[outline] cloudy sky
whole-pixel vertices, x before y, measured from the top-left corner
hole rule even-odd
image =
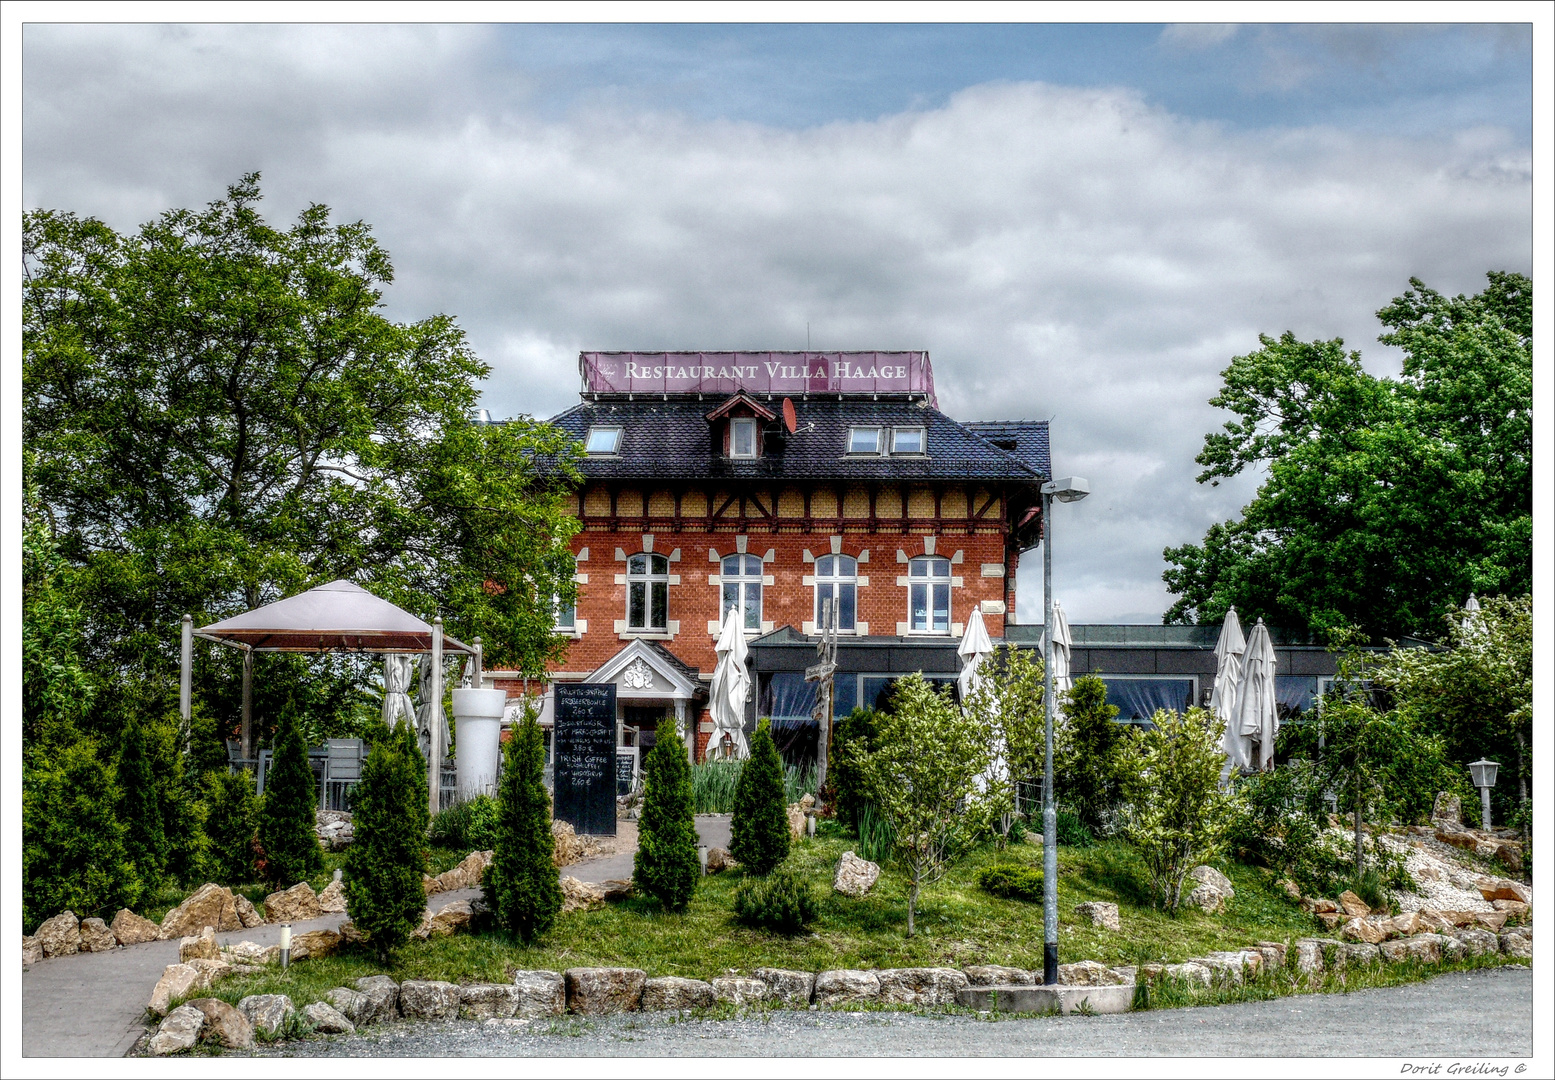
[[[1090,478],[1094,496],[1056,512],[1055,577],[1072,622],[1156,622],[1171,600],[1161,581],[1163,547],[1197,539],[1249,499],[1254,480],[1199,488],[1193,459],[1206,433],[1227,419],[1207,404],[1230,357],[1256,349],[1259,332],[1345,339],[1375,372],[1396,372],[1399,358],[1377,344],[1374,312],[1418,277],[1442,292],[1478,291],[1488,270],[1532,271],[1532,30],[1526,25],[677,25],[32,25],[23,32],[23,198],[27,207],[74,209],[126,230],[170,207],[203,206],[245,171],[262,171],[267,215],[282,224],[311,201],[372,224],[397,265],[387,307],[400,320],[453,313],[493,371],[483,401],[497,415],[552,415],[576,400],[579,349],[797,349],[918,349],[931,351],[942,409],[959,419],[1051,418],[1056,470]],[[1039,620],[1040,564],[1034,551],[1021,575],[1021,621]]]

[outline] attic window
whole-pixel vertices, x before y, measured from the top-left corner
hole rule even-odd
[[[615,455],[619,453],[623,429],[618,426],[596,426],[589,429],[586,444],[586,453],[590,455]]]
[[[734,458],[756,458],[756,420],[751,418],[737,418],[730,421],[730,456]]]
[[[892,429],[892,444],[891,451],[893,455],[921,455],[925,453],[925,428],[915,426],[913,427],[896,427]]]
[[[866,426],[857,426],[849,428],[848,454],[858,454],[879,455],[882,451],[882,429],[878,427]]]
[[[990,439],[993,446],[1006,451],[1016,451],[1018,447],[1017,439],[1009,438]]]

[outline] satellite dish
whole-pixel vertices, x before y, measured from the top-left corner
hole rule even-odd
[[[782,413],[785,427],[790,434],[795,433],[797,426],[797,419],[794,406],[790,398],[784,398],[782,405]]]

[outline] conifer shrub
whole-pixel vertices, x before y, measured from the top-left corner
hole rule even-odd
[[[533,709],[526,709],[524,719],[504,748],[504,768],[497,798],[497,819],[493,859],[483,875],[483,893],[497,924],[530,945],[553,925],[564,902],[554,861],[555,840],[551,831],[550,801],[543,782],[544,766],[543,736]]]
[[[110,916],[120,907],[134,906],[143,889],[125,849],[125,827],[117,816],[120,794],[113,769],[100,759],[96,742],[63,725],[55,732],[61,740],[30,747],[23,760],[23,854],[22,879],[23,927],[28,933],[40,922],[68,908],[79,917]]]
[[[316,814],[318,791],[307,757],[307,748],[295,711],[286,708],[282,715],[260,815],[259,840],[264,852],[266,881],[286,886],[307,879],[323,871],[323,859],[316,832]]]
[[[745,925],[781,934],[796,934],[817,917],[819,906],[813,891],[805,881],[790,869],[779,869],[764,878],[746,878],[736,889],[733,904],[737,919]]]
[[[828,772],[828,786],[834,790],[833,805],[837,819],[854,835],[858,835],[861,816],[870,799],[861,763],[875,747],[879,731],[880,713],[871,708],[857,707],[835,723]]]
[[[187,771],[176,711],[158,722],[145,725],[146,743],[156,786],[157,802],[164,842],[166,875],[183,883],[191,883],[202,871],[208,843],[205,831],[206,810],[198,785],[199,775]]]
[[[1064,729],[1055,764],[1055,789],[1057,797],[1075,813],[1087,828],[1096,829],[1121,800],[1121,758],[1128,729],[1114,721],[1119,709],[1107,703],[1105,683],[1099,676],[1088,674],[1078,678],[1063,699]]]
[[[253,774],[245,770],[233,772],[223,769],[206,772],[202,786],[204,799],[207,809],[206,832],[209,843],[204,876],[213,882],[233,884],[255,880],[254,845],[258,821],[259,801],[254,793],[255,781]]]
[[[411,937],[427,904],[422,879],[427,867],[426,835],[428,816],[426,794],[424,760],[416,746],[414,732],[403,724],[392,734],[379,723],[369,734],[372,746],[355,791],[353,818],[354,840],[347,853],[343,876],[347,913],[368,944],[384,962]]]
[[[120,799],[117,816],[125,826],[125,852],[144,887],[154,892],[160,884],[167,859],[158,789],[143,728],[138,716],[131,715],[125,725],[118,769]]]
[[[634,860],[633,882],[640,891],[658,899],[667,910],[683,910],[694,893],[701,873],[697,852],[698,839],[693,818],[693,795],[685,744],[681,740],[673,718],[664,718],[657,729],[657,741],[646,757],[644,802],[639,822],[639,844]]]
[[[763,718],[750,742],[750,756],[744,763],[735,792],[731,830],[730,853],[750,874],[767,875],[787,858],[791,837],[784,799],[784,775],[782,763],[771,735],[769,721]]]

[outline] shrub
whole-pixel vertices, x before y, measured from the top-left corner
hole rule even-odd
[[[323,859],[316,832],[316,812],[318,793],[307,757],[307,749],[295,712],[287,708],[283,713],[275,751],[267,778],[258,835],[266,857],[266,879],[273,883],[284,885],[308,879],[323,870]]]
[[[1002,864],[983,868],[977,875],[978,885],[992,895],[1003,898],[1038,903],[1043,902],[1043,874],[1035,868],[1017,864]]]
[[[143,889],[124,848],[125,828],[115,813],[120,797],[113,770],[99,759],[95,742],[62,725],[54,730],[64,741],[34,746],[23,760],[23,855],[22,892],[24,929],[29,931],[42,921],[68,908],[81,917],[111,915],[119,907],[134,906]]]
[[[674,719],[666,717],[659,725],[655,746],[648,753],[645,764],[645,793],[639,825],[639,845],[635,855],[633,881],[642,892],[658,899],[667,910],[682,910],[694,894],[701,872],[697,854],[698,838],[695,827],[689,762]]]
[[[1184,879],[1193,867],[1207,861],[1219,851],[1237,800],[1219,787],[1219,775],[1224,759],[1219,747],[1223,724],[1209,711],[1195,707],[1182,714],[1166,710],[1156,712],[1151,730],[1133,732],[1123,756],[1126,770],[1127,804],[1124,813],[1123,834],[1136,846],[1147,869],[1158,905],[1174,913],[1179,906]]]
[[[427,840],[434,846],[453,848],[461,851],[490,850],[495,848],[498,835],[499,798],[482,794],[458,803],[432,817]]]
[[[1080,816],[1072,810],[1066,807],[1056,809],[1055,818],[1056,843],[1064,847],[1087,848],[1093,846],[1095,842],[1092,833]]]
[[[744,764],[735,795],[731,832],[730,853],[750,874],[767,875],[788,857],[791,835],[784,798],[784,776],[782,763],[771,735],[768,721],[762,720],[750,741],[750,757]]]
[[[254,842],[257,828],[259,801],[254,793],[254,775],[246,770],[231,772],[223,769],[205,774],[203,789],[207,810],[206,833],[209,840],[205,875],[212,881],[229,884],[250,882],[255,879]]]
[[[138,716],[131,715],[125,725],[118,769],[120,798],[118,816],[125,826],[125,851],[145,889],[154,892],[160,885],[167,857],[157,785],[142,725]]]
[[[1117,805],[1119,798],[1118,754],[1127,730],[1113,721],[1119,709],[1106,703],[1106,684],[1096,675],[1085,675],[1076,680],[1063,701],[1064,729],[1059,751],[1055,755],[1055,793],[1087,827],[1097,827],[1105,814]]]
[[[404,724],[391,733],[380,724],[372,733],[372,747],[357,785],[353,822],[354,840],[347,852],[344,876],[347,911],[351,919],[383,961],[405,943],[418,923],[427,903],[421,877],[426,871],[427,806],[424,765],[413,729]]]
[[[198,877],[202,870],[208,844],[205,831],[206,811],[198,789],[198,775],[187,773],[177,716],[175,712],[161,722],[145,726],[147,745],[155,780],[158,806],[166,853],[165,868],[169,875],[181,882],[187,883]]]
[[[734,898],[734,911],[739,921],[748,926],[782,934],[796,934],[817,917],[819,906],[813,891],[801,877],[789,869],[780,869],[763,878],[747,878],[737,887]]]
[[[833,804],[836,818],[857,835],[860,815],[870,800],[862,769],[862,762],[874,748],[878,737],[881,714],[872,708],[856,707],[846,716],[838,720],[834,726],[828,772],[828,782],[834,793]]]
[[[690,773],[693,792],[694,814],[717,814],[730,813],[735,807],[735,794],[746,762],[735,760],[701,761],[691,766]]]
[[[497,800],[497,823],[493,859],[482,880],[484,895],[498,925],[531,944],[554,924],[564,902],[553,857],[555,843],[550,826],[550,801],[544,785],[544,744],[535,711],[530,706],[516,732],[504,747],[505,764]]]

